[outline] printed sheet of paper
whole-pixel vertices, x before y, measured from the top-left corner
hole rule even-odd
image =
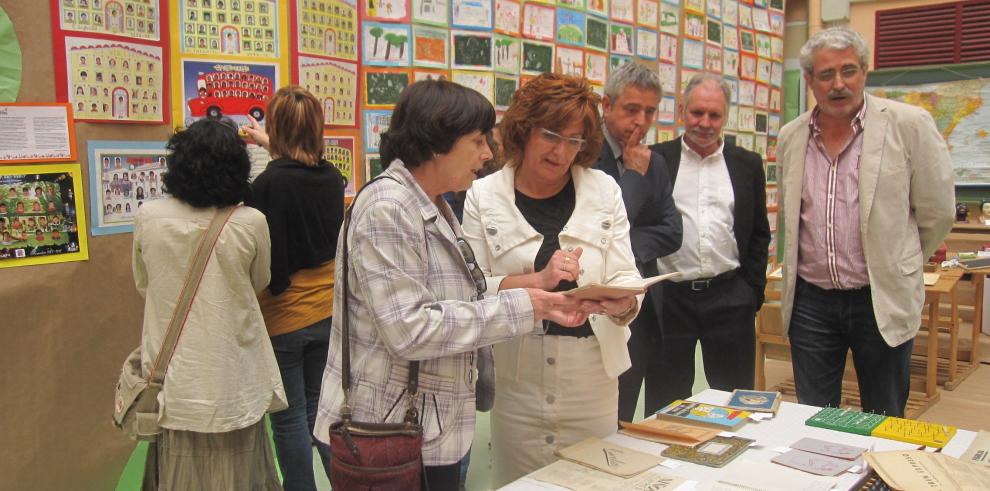
[[[791,448],[822,455],[848,460],[855,460],[868,449],[810,438],[803,438],[791,445]]]
[[[990,468],[956,459],[940,453],[931,453],[919,450],[905,451],[868,452],[864,455],[867,461],[892,488],[907,491],[937,489],[952,491],[973,491],[990,489]]]
[[[772,458],[772,462],[812,474],[826,476],[836,476],[846,471],[854,465],[853,461],[813,453],[795,449]]]
[[[17,162],[66,161],[75,159],[74,129],[69,118],[67,104],[36,105],[2,104],[0,108],[0,162]]]
[[[990,432],[982,430],[980,430],[975,439],[960,459],[972,463],[986,466],[990,466]]]
[[[711,487],[711,491],[732,491],[761,489],[785,489],[793,491],[830,491],[837,481],[832,478],[818,477],[769,463],[744,460],[737,465],[733,467],[731,473],[720,478]]]
[[[560,460],[529,475],[529,478],[559,486],[576,491],[615,491],[637,489],[659,491],[676,489],[685,482],[683,478],[651,472],[645,472],[631,478],[627,479],[600,472],[585,466],[564,460]]]
[[[565,459],[597,469],[621,477],[631,477],[659,464],[663,461],[660,457],[617,445],[598,438],[589,438],[581,442],[560,450],[555,453]]]

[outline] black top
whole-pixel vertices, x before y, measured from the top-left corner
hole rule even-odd
[[[278,295],[288,288],[292,274],[302,269],[314,268],[334,258],[340,229],[343,220],[345,180],[335,166],[323,161],[317,166],[309,166],[288,158],[280,158],[270,162],[267,168],[252,182],[252,194],[244,203],[263,212],[267,220],[271,237],[271,280],[269,288],[273,295]]]
[[[534,271],[541,271],[546,267],[555,251],[561,248],[558,235],[574,212],[576,199],[573,181],[569,179],[563,189],[555,195],[544,199],[532,198],[523,194],[519,190],[515,190],[515,204],[530,225],[539,233],[543,235],[544,239],[534,261]],[[551,321],[546,321],[547,325],[546,334],[582,337],[590,336],[594,334],[588,321],[578,328],[567,328]],[[565,291],[578,287],[575,281],[561,281],[552,291]]]

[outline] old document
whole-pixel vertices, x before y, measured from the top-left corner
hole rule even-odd
[[[968,491],[984,491],[990,488],[990,468],[970,463],[939,453],[933,453],[917,450],[907,451],[869,452],[864,455],[867,461],[892,488],[903,491],[929,490]]]
[[[664,460],[660,457],[617,445],[598,438],[589,438],[581,442],[555,452],[558,456],[571,461],[621,477],[630,477],[640,473],[661,463]]]
[[[663,491],[677,489],[686,480],[677,476],[664,475],[648,471],[630,478],[624,478],[605,473],[567,460],[560,460],[529,475],[529,478],[548,483],[576,491],[614,491],[637,490]]]

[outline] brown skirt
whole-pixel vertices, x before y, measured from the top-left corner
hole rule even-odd
[[[203,433],[165,429],[154,444],[149,445],[142,490],[147,491],[195,490],[236,491],[282,491],[276,470],[270,443],[263,419],[257,423],[243,429],[220,433]]]

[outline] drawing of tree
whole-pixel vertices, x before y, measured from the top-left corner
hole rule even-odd
[[[408,39],[406,35],[398,34],[394,37],[399,50],[399,59],[403,58],[404,50],[405,45]]]
[[[379,26],[375,26],[370,29],[370,33],[375,39],[373,47],[373,56],[377,56],[377,49],[379,40],[383,33],[383,29]]]
[[[386,60],[390,58],[391,49],[393,45],[397,44],[396,39],[397,35],[394,33],[386,33],[384,36],[386,43],[386,49],[385,58]]]

